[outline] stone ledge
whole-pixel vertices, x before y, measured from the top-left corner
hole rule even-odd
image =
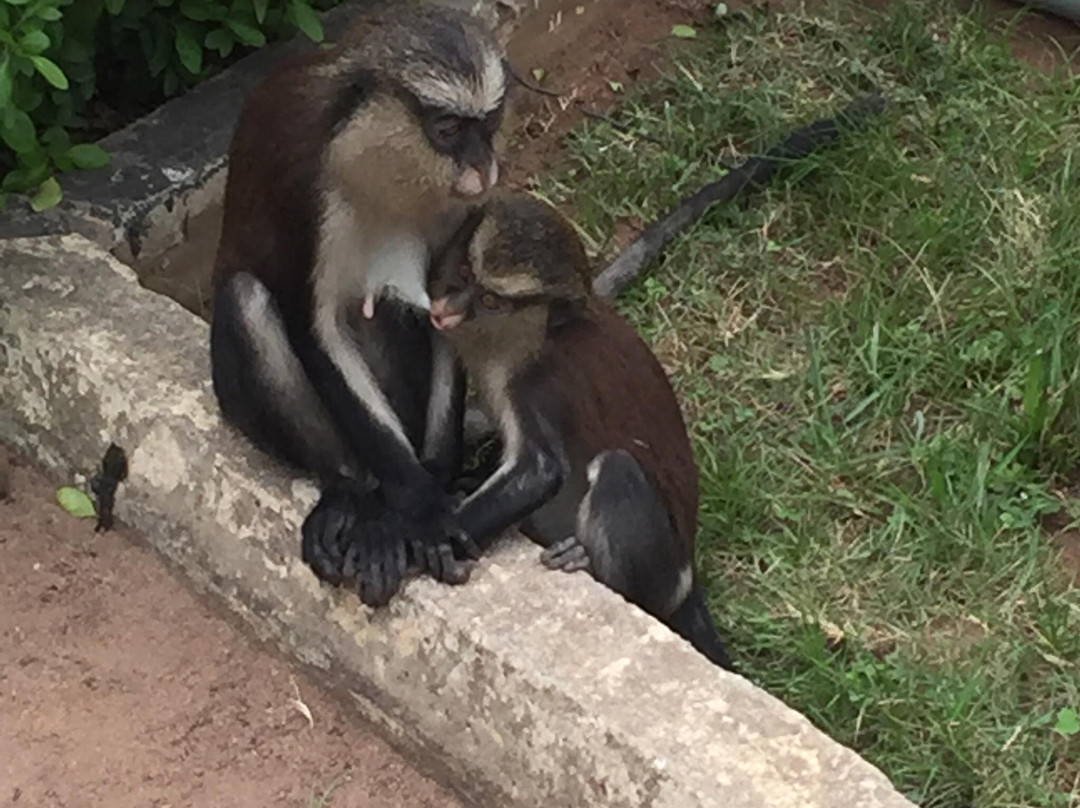
[[[127,448],[131,475],[119,491],[117,512],[190,581],[225,605],[264,638],[311,667],[418,761],[479,805],[535,807],[601,805],[631,808],[837,808],[911,808],[878,770],[813,728],[807,720],[745,680],[714,668],[666,628],[583,575],[548,572],[538,564],[536,549],[523,540],[507,541],[477,569],[469,585],[451,589],[424,579],[410,581],[388,609],[371,613],[352,594],[321,586],[298,558],[297,528],[316,495],[312,485],[290,479],[220,422],[208,378],[207,325],[172,302],[140,288],[132,271],[80,235],[0,241],[0,435],[63,474],[93,471],[110,439]]]

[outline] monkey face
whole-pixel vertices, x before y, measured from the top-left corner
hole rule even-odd
[[[544,310],[549,302],[546,297],[539,295],[527,295],[513,296],[501,293],[481,283],[473,269],[473,263],[463,250],[456,250],[454,255],[448,255],[440,262],[429,283],[429,293],[432,298],[430,317],[433,326],[439,331],[451,331],[467,324],[473,328],[501,326],[496,321],[529,309]]]
[[[489,32],[474,19],[453,14],[429,12],[412,18],[413,37],[390,57],[390,71],[419,121],[428,145],[439,155],[451,158],[453,168],[450,189],[455,196],[475,200],[498,182],[499,168],[495,153],[495,137],[501,127],[508,84],[504,55]],[[422,40],[423,47],[414,46]]]
[[[439,7],[409,8],[387,11],[379,25],[344,47],[333,73],[334,90],[328,112],[332,135],[326,173],[367,217],[427,219],[451,206],[456,212],[462,201],[476,202],[497,184],[500,172],[496,152],[508,88],[508,74],[504,53],[489,30],[472,15]]]
[[[503,108],[499,107],[484,117],[467,117],[441,110],[424,110],[421,119],[424,133],[431,147],[438,153],[451,157],[454,164],[451,190],[454,195],[466,198],[475,198],[492,188],[498,182],[499,168],[495,151],[494,138],[502,122]]]
[[[470,214],[443,254],[435,260],[429,280],[429,294],[432,299],[431,318],[434,328],[445,331],[456,329],[468,322],[493,334],[505,329],[501,322],[513,314],[513,323],[520,324],[527,320],[543,321],[557,309],[562,317],[581,305],[587,296],[587,265],[583,249],[575,233],[551,207],[523,194],[500,192]],[[525,311],[532,311],[536,316],[523,317]]]

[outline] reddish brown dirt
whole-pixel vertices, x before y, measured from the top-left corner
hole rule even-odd
[[[1050,71],[1062,68],[1075,72],[1080,69],[1080,25],[1053,15],[1030,12],[1022,15],[1009,35],[1013,55],[1028,62],[1041,70]],[[1012,0],[993,0],[986,8],[988,24],[995,26],[1005,26],[1024,9]],[[964,1],[964,5],[970,6],[970,2]]]
[[[1042,526],[1044,534],[1048,537],[1052,547],[1058,552],[1063,572],[1080,586],[1080,528],[1075,524],[1066,509],[1043,518]],[[1061,500],[1067,502],[1080,502],[1080,469],[1077,469],[1057,493]]]
[[[462,808],[447,791],[423,776],[303,676],[269,652],[260,649],[192,596],[127,529],[95,535],[92,521],[74,519],[55,505],[54,489],[39,472],[20,462],[11,469],[11,497],[0,509],[0,804],[38,808],[161,808],[185,806],[232,808],[363,806],[367,808]],[[292,701],[298,697],[312,713],[312,726]]]
[[[1056,533],[1051,538],[1052,546],[1061,553],[1060,557],[1063,567],[1072,577],[1075,582],[1080,586],[1080,530],[1074,529]]]
[[[508,183],[518,186],[559,164],[565,156],[562,139],[587,113],[604,113],[618,102],[620,93],[629,90],[635,82],[654,77],[664,60],[657,46],[668,39],[673,24],[694,24],[712,12],[713,0],[591,0],[569,0],[541,5],[541,12],[527,21],[516,33],[507,50],[512,61],[525,79],[534,83],[533,69],[546,71],[540,86],[559,93],[558,99],[519,88],[506,162]],[[621,92],[611,85],[621,85]]]

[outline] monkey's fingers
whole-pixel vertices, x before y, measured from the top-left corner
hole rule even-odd
[[[302,560],[309,565],[318,577],[331,583],[340,583],[342,577],[341,573],[344,560],[339,543],[340,532],[345,525],[345,521],[340,514],[318,514],[314,513],[302,525]]]
[[[471,537],[466,534],[462,533],[460,537],[456,540],[457,545],[461,547],[472,560],[479,560],[483,554],[482,550]]]
[[[552,545],[541,552],[541,562],[550,569],[571,572],[589,569],[590,561],[586,548],[572,536],[562,541]]]
[[[407,546],[404,540],[396,540],[393,546],[393,568],[399,580],[404,579],[409,571]]]
[[[341,575],[346,579],[355,579],[359,573],[367,567],[369,562],[368,553],[363,538],[354,535],[345,551],[341,565]]]
[[[381,559],[375,559],[363,570],[357,580],[358,585],[357,589],[360,600],[371,608],[379,608],[388,604],[391,598],[397,591],[399,582],[395,582],[388,574],[388,569]]]
[[[471,558],[478,561],[483,555],[482,550],[471,537],[457,522],[451,515],[443,520],[443,524],[442,528],[444,533],[450,540],[452,544],[460,548]]]
[[[303,553],[303,560],[312,570],[319,579],[334,585],[340,584],[343,579],[340,571],[341,567],[339,562],[326,554],[323,549],[315,542],[310,542],[305,537]]]
[[[466,562],[459,562],[454,556],[452,547],[447,544],[439,545],[438,550],[441,558],[443,574],[440,581],[453,585],[460,585],[465,583],[469,580],[471,573],[471,565]]]
[[[426,542],[424,548],[424,556],[426,564],[426,569],[436,580],[443,581],[443,557],[440,553],[438,544]]]

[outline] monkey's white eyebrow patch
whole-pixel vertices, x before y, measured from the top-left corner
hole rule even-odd
[[[506,77],[502,62],[498,54],[485,51],[481,57],[482,61],[478,82],[470,82],[457,75],[432,72],[419,76],[410,77],[408,81],[414,94],[427,105],[451,111],[466,117],[484,117],[502,105],[506,88]]]
[[[506,86],[506,74],[502,60],[498,54],[491,51],[485,51],[482,58],[483,66],[480,72],[480,96],[477,100],[483,113],[489,113],[498,108],[502,103],[505,95]]]
[[[535,277],[525,273],[519,273],[498,277],[486,278],[484,281],[489,288],[498,294],[511,297],[538,294],[543,292],[543,286]]]

